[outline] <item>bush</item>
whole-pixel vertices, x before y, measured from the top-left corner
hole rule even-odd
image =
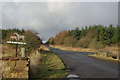
[[[25,39],[27,44],[26,45],[27,51],[29,52],[36,49],[37,48],[39,48],[42,41],[37,35],[38,34],[29,30],[27,31],[25,31],[24,36],[25,34]]]

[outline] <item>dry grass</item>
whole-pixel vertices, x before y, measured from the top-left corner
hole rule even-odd
[[[116,59],[115,59],[111,57],[113,56],[117,56],[119,53],[118,52],[120,48],[118,46],[114,46],[108,47],[108,46],[104,48],[98,49],[98,50],[87,48],[79,48],[67,47],[59,45],[50,45],[51,47],[56,48],[63,50],[72,51],[85,52],[89,52],[100,53],[102,53],[98,51],[108,52],[111,56],[112,54],[112,56],[108,57],[103,55],[104,54],[96,55],[89,55],[89,56],[100,59],[107,60],[116,61],[116,62],[120,60]],[[120,55],[119,54],[119,56],[120,56]]]
[[[116,62],[118,62],[116,63],[120,62],[120,60],[118,59],[114,59],[111,57],[106,57],[98,55],[88,55],[91,57],[98,59],[106,60]]]
[[[48,48],[44,45],[42,45],[38,48],[41,50],[50,51],[49,48]]]
[[[16,55],[16,49],[9,46],[10,45],[5,44],[1,44],[2,48],[0,49],[2,49],[1,52],[2,52],[1,56],[4,57],[15,57]]]
[[[115,47],[112,46],[110,47],[106,47],[101,50],[109,52],[111,53],[115,56],[120,53],[118,51],[120,50],[119,46],[113,46]]]
[[[56,48],[63,50],[71,51],[84,52],[98,52],[96,50],[88,48],[76,48],[78,47],[75,48],[71,47],[67,47],[60,45],[50,45],[51,47]]]

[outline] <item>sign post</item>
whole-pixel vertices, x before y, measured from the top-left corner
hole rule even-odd
[[[17,42],[11,41],[7,41],[8,44],[15,44],[16,46],[16,58],[18,54],[18,45],[26,45],[26,43],[22,42]]]
[[[16,44],[16,58],[18,53],[17,48],[18,48],[18,44]]]

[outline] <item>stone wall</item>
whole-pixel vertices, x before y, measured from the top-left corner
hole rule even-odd
[[[28,71],[29,73],[29,59],[27,58],[2,58],[0,61],[1,64],[2,62],[2,77],[3,79],[8,78],[15,78],[24,79],[28,79],[29,75]]]

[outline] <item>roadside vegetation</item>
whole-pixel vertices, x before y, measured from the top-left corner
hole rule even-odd
[[[92,57],[97,59],[108,60],[108,61],[113,61],[113,62],[120,62],[120,59],[115,59],[115,58],[112,58],[113,55],[112,52],[116,51],[116,53],[118,53],[118,47],[116,48],[115,47],[107,47],[108,49],[105,49],[105,48],[101,49],[101,50],[99,49],[99,50],[91,49],[91,48],[79,48],[79,47],[76,47],[74,48],[74,47],[67,47],[62,45],[49,45],[50,47],[56,48],[61,50],[66,50],[66,51],[75,51],[75,52],[91,52],[91,53],[96,53],[94,54],[93,55],[91,54],[91,55],[88,55],[89,57]],[[105,49],[105,50],[104,50]]]
[[[114,62],[118,63],[119,62],[120,64],[120,60],[119,59],[115,59],[111,57],[107,57],[98,55],[88,55],[89,57],[93,57],[93,58],[105,60]]]
[[[30,60],[32,60],[31,63],[31,79],[38,78],[43,80],[46,79],[61,78],[66,76],[67,74],[67,72],[65,70],[65,65],[64,64],[58,56],[50,51],[48,48],[43,45],[39,48],[39,53],[34,54],[30,55],[32,59]],[[36,62],[37,64],[38,65],[35,64]]]
[[[56,46],[62,46],[61,48],[65,50],[80,51],[90,52],[94,52],[98,54],[97,56],[102,55],[104,55],[104,53],[106,57],[112,57],[116,59],[117,58],[119,59],[120,58],[120,54],[118,53],[119,49],[118,46],[119,48],[120,40],[120,34],[119,36],[120,31],[120,27],[118,26],[111,26],[113,25],[106,26],[98,25],[95,25],[91,26],[87,26],[81,29],[77,28],[73,30],[63,31],[56,35],[54,38],[52,36],[47,42],[48,44]]]
[[[64,70],[65,68],[65,66],[58,56],[53,53],[48,53],[43,55],[42,63],[40,65],[40,69],[38,73],[39,73],[41,78],[57,78],[66,77],[64,76],[68,73]]]

